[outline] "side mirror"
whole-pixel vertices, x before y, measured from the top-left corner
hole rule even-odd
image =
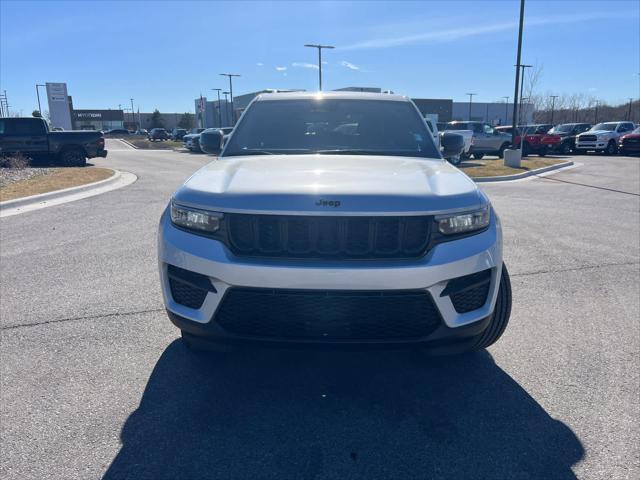
[[[203,131],[200,135],[200,146],[201,150],[205,152],[210,154],[217,155],[221,152],[223,144],[223,132],[218,129],[208,129]]]
[[[441,140],[442,150],[442,154],[445,159],[461,155],[464,149],[464,138],[462,135],[451,132],[444,131],[442,135]]]

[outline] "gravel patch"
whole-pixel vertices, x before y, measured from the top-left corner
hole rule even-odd
[[[52,173],[57,169],[54,168],[2,168],[0,171],[0,187],[4,187],[8,185],[19,181],[26,180],[33,177],[44,175],[48,175]]]

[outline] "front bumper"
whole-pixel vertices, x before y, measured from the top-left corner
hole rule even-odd
[[[255,340],[255,338],[237,336],[226,331],[213,318],[227,290],[232,287],[267,288],[271,289],[377,291],[426,290],[430,294],[442,320],[441,325],[428,336],[408,339],[410,343],[440,341],[447,338],[474,335],[485,328],[495,306],[502,266],[502,246],[500,221],[493,213],[490,227],[484,232],[465,238],[436,245],[423,258],[410,260],[359,260],[333,261],[251,258],[237,257],[220,242],[185,232],[173,227],[166,210],[161,219],[158,238],[159,269],[164,302],[170,318],[181,329],[193,334],[220,340]],[[485,303],[481,308],[463,313],[457,312],[449,296],[440,296],[450,280],[489,269],[491,273],[490,285]],[[208,292],[200,308],[190,308],[173,300],[168,276],[168,264],[207,276],[214,288]],[[378,340],[369,343],[399,343],[395,340]],[[364,343],[359,340],[343,340],[335,343]]]
[[[576,149],[585,150],[605,150],[607,146],[608,142],[604,141],[598,141],[594,142],[577,142],[575,143],[575,147]]]

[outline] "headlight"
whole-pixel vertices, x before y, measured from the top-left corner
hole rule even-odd
[[[448,216],[437,216],[436,221],[438,225],[439,232],[445,235],[462,234],[485,228],[489,225],[490,219],[490,209],[488,205],[476,211]]]
[[[191,208],[176,204],[172,200],[171,205],[171,219],[174,224],[180,227],[211,233],[215,232],[220,228],[220,224],[223,214],[216,212],[212,212]]]

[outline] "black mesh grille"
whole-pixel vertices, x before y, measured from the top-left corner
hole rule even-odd
[[[474,288],[468,289],[458,293],[453,293],[450,297],[455,309],[459,313],[464,313],[481,308],[485,304],[489,290],[490,283],[488,282]]]
[[[423,216],[407,217],[335,217],[254,215],[244,214],[225,214],[229,246],[236,255],[302,258],[416,258],[425,254],[429,243],[432,217]]]
[[[176,303],[192,308],[197,309],[201,307],[208,292],[216,290],[206,276],[171,265],[167,265],[171,295]]]
[[[597,136],[593,135],[582,135],[579,137],[579,141],[597,141]]]
[[[345,339],[392,339],[421,337],[429,335],[440,324],[440,315],[427,291],[392,291],[378,292],[299,290],[280,290],[232,287],[228,290],[214,318],[228,333],[244,336],[290,339],[336,340]]]
[[[196,288],[171,277],[169,281],[172,297],[176,303],[186,306],[190,308],[197,309],[201,307],[207,294],[207,290]]]

